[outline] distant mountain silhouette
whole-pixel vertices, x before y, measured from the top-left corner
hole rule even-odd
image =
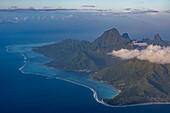
[[[154,37],[154,39],[152,40],[148,39],[147,37],[147,39],[143,39],[142,42],[145,42],[149,44],[157,45],[164,46],[168,46],[169,44],[169,42],[167,41],[162,40],[159,34],[157,33]]]

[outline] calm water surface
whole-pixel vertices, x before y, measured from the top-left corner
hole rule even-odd
[[[32,32],[25,32],[28,30],[20,30],[13,32],[10,29],[14,29],[19,27],[14,25],[1,25],[0,29],[10,26],[9,32],[8,29],[0,31],[0,113],[169,113],[170,109],[170,105],[148,105],[142,106],[124,107],[118,108],[120,107],[109,107],[102,104],[96,101],[93,95],[93,92],[88,88],[69,82],[60,79],[56,79],[56,70],[51,77],[47,76],[43,76],[34,74],[26,74],[22,73],[19,69],[21,67],[25,64],[23,56],[17,53],[11,53],[7,52],[5,47],[11,45],[20,45],[40,43],[47,43],[62,40],[69,37],[66,36],[74,37],[71,35],[66,34],[61,31],[56,33],[51,32],[47,32],[43,34],[38,31]],[[75,82],[83,82],[84,80],[80,73],[64,72],[57,70],[58,76],[68,78]],[[90,33],[88,32],[83,32],[84,39],[89,36],[88,40],[92,40],[93,35],[87,35]],[[29,59],[41,63],[44,61],[50,59],[37,59],[31,58]],[[74,36],[77,36],[79,40],[82,32],[73,32]],[[83,84],[91,83],[91,88],[94,82],[90,82],[87,76],[83,76],[87,80]],[[25,68],[25,71],[37,71],[30,68]],[[107,93],[99,93],[99,98],[101,98]],[[97,30],[90,34],[100,34],[100,29],[97,33]],[[100,89],[96,92],[100,92],[101,89],[94,86],[93,89]],[[109,94],[105,97],[110,96]],[[74,76],[76,78],[71,78]],[[19,28],[22,29],[21,26]],[[69,74],[71,77],[69,78]],[[48,75],[50,74],[46,73]]]

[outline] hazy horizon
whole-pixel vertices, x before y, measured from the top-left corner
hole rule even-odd
[[[57,11],[51,12],[43,12],[25,11],[5,12],[1,11],[0,14],[0,29],[1,29],[0,33],[2,34],[7,33],[10,31],[10,33],[15,33],[21,34],[26,32],[31,33],[35,33],[37,32],[42,33],[46,33],[51,34],[60,33],[62,34],[64,38],[74,38],[82,40],[89,40],[91,41],[97,38],[105,31],[112,28],[117,28],[121,35],[122,34],[126,32],[129,34],[131,39],[139,39],[148,38],[153,39],[154,35],[158,32],[162,38],[162,39],[169,40],[170,32],[169,33],[170,25],[170,21],[169,19],[170,15],[160,14],[153,15],[147,14],[130,14],[123,16],[110,13],[92,12],[71,12],[63,11],[55,12]]]

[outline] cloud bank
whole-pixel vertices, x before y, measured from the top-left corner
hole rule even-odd
[[[110,55],[114,55],[113,56],[119,57],[125,60],[128,59],[136,58],[140,60],[147,60],[153,63],[166,64],[170,64],[170,46],[166,47],[162,47],[157,45],[153,46],[155,45],[149,45],[146,49],[140,50],[136,49],[134,50],[122,49],[118,51],[113,50],[111,53],[107,53]]]
[[[140,43],[135,41],[131,42],[134,44],[132,45],[143,46],[147,46],[149,45],[145,42],[146,43]]]
[[[158,14],[160,12],[158,10],[146,9],[148,10],[144,9],[143,10],[139,9],[136,9],[126,8],[125,10],[124,8],[124,13],[129,14],[148,14],[153,13]]]
[[[170,10],[167,10],[166,13],[170,13]]]
[[[79,9],[67,9],[63,8],[51,9],[35,9],[32,7],[30,8],[21,8],[7,9],[0,9],[0,11],[8,11],[6,12],[11,11],[76,11]]]
[[[32,7],[30,8],[14,8],[10,9],[12,8],[6,9],[0,9],[0,13],[1,11],[6,12],[21,11],[36,11],[34,12],[38,11],[37,12],[41,11],[45,12],[46,10],[46,12],[55,11],[64,11],[69,12],[73,11],[82,12],[106,12],[109,10],[99,9],[91,9],[91,7],[90,7],[86,9],[73,9],[59,8],[53,9],[46,7],[45,7],[42,9],[36,9]]]
[[[128,11],[132,9],[130,8],[126,8],[123,10],[127,10]]]
[[[93,8],[97,6],[91,5],[82,5],[82,7],[89,7]]]
[[[10,8],[14,9],[19,7],[17,6],[11,6]]]

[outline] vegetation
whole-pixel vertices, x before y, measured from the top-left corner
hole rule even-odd
[[[170,92],[169,88],[170,84],[170,65],[164,65],[151,63],[147,61],[142,61],[135,59],[131,60],[127,62],[122,64],[121,65],[108,67],[98,72],[97,74],[93,75],[93,76],[95,80],[104,81],[121,90],[120,94],[114,98],[110,99],[104,99],[103,101],[109,104],[114,105],[123,105],[136,104],[152,102],[170,102]]]
[[[119,62],[122,62],[121,59],[115,58],[114,59],[110,56],[106,54],[114,49],[127,48],[132,48],[134,47],[129,44],[130,43],[130,39],[125,39],[127,38],[122,37],[116,29],[112,29],[103,33],[103,35],[94,41],[93,42],[74,40],[76,39],[67,39],[60,42],[35,48],[32,50],[37,52],[53,59],[55,59],[54,60],[46,64],[47,65],[51,67],[54,67],[58,69],[65,70],[76,71],[80,70],[97,71],[101,70],[101,69],[110,65],[115,65]]]
[[[145,103],[152,102],[170,102],[170,65],[166,65],[151,63],[147,61],[141,61],[136,59],[126,60],[122,60],[119,58],[108,55],[112,50],[118,50],[122,48],[130,49],[134,49],[137,47],[132,44],[133,40],[130,39],[127,33],[125,33],[121,36],[117,30],[114,28],[105,32],[98,38],[92,42],[75,40],[76,39],[70,39],[64,40],[60,42],[40,47],[33,48],[33,51],[44,55],[53,59],[54,60],[44,65],[63,70],[76,71],[85,71],[90,72],[88,71],[98,72],[91,76],[96,80],[105,82],[121,90],[121,93],[117,96],[113,98],[109,99],[103,99],[103,102],[107,103],[111,105],[125,105]],[[163,41],[160,37],[158,33],[153,40],[148,39],[144,39],[140,42],[145,42],[149,44],[159,45],[166,46],[170,45],[170,41]]]

